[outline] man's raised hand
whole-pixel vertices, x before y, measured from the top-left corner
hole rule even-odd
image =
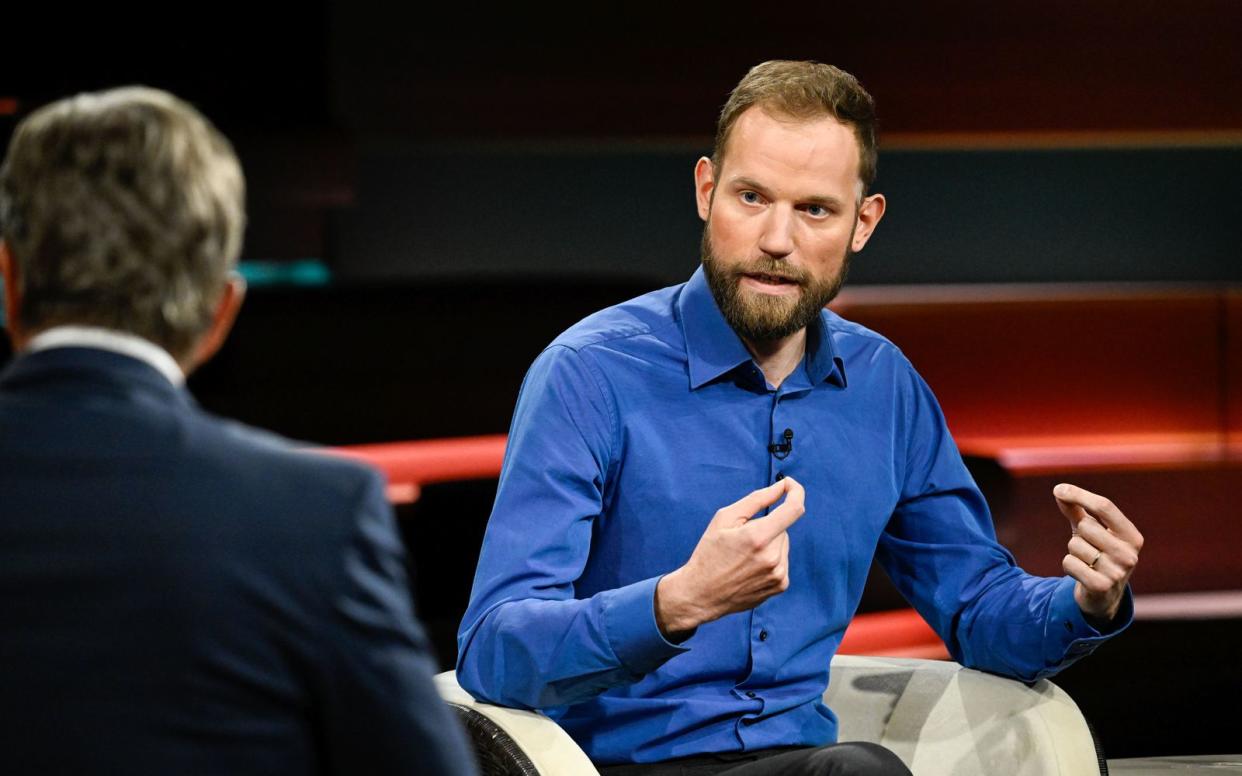
[[[716,512],[686,564],[662,578],[657,586],[655,600],[657,623],[665,635],[674,640],[686,639],[697,626],[731,613],[748,610],[789,587],[789,542],[787,530],[804,512],[804,488],[793,479],[787,477],[769,486],[755,491]],[[755,519],[756,514],[783,498],[784,502],[765,517]]]
[[[1138,562],[1144,539],[1133,523],[1108,499],[1072,485],[1061,484],[1054,488],[1054,496],[1061,511],[1071,524],[1072,533],[1063,562],[1063,570],[1077,581],[1073,595],[1083,613],[1098,621],[1111,621],[1116,615],[1129,579]]]

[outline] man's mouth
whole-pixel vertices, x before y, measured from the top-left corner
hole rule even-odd
[[[743,277],[756,281],[763,284],[776,286],[785,285],[790,285],[795,286],[800,284],[796,279],[787,276],[765,273],[743,273]]]

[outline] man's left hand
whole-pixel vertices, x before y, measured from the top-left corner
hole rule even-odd
[[[1073,594],[1081,611],[1090,619],[1107,622],[1116,617],[1129,579],[1137,563],[1144,539],[1133,523],[1108,499],[1070,484],[1058,484],[1052,492],[1061,511],[1070,521],[1073,531],[1062,565],[1065,572],[1077,581]]]

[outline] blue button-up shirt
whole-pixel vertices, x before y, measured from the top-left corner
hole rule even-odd
[[[1027,576],[997,542],[987,505],[964,466],[931,392],[896,346],[882,337],[827,310],[808,328],[804,362],[774,390],[717,308],[700,269],[689,281],[593,314],[561,335],[537,359],[526,376],[514,415],[499,487],[459,639],[458,681],[476,697],[503,705],[544,709],[599,763],[654,761],[695,754],[835,742],[837,718],[821,701],[832,657],[857,606],[874,555],[899,589],[943,638],[955,659],[969,666],[1029,680],[1053,673],[1089,651],[1104,637],[1085,622],[1072,596],[1073,579]],[[805,515],[789,529],[790,587],[754,609],[704,624],[683,644],[668,643],[657,627],[652,600],[658,579],[686,562],[715,511],[786,474],[805,485]],[[789,454],[768,447],[783,442],[786,428],[793,432]]]

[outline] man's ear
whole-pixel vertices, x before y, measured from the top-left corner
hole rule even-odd
[[[3,282],[3,308],[5,319],[4,323],[8,331],[12,346],[15,351],[22,349],[25,339],[20,330],[19,317],[20,303],[18,268],[7,244],[4,240],[0,239],[0,278]]]
[[[710,214],[715,184],[715,170],[709,157],[701,157],[696,164],[694,173],[697,210],[700,217],[703,221],[707,221]]]
[[[216,354],[225,341],[235,321],[245,296],[246,288],[246,281],[238,273],[230,273],[215,309],[211,323],[206,333],[202,336],[185,362],[181,364],[184,372],[188,374]]]
[[[882,194],[875,194],[865,198],[858,210],[857,221],[850,249],[854,252],[861,251],[868,241],[885,212],[886,206],[886,200]]]

